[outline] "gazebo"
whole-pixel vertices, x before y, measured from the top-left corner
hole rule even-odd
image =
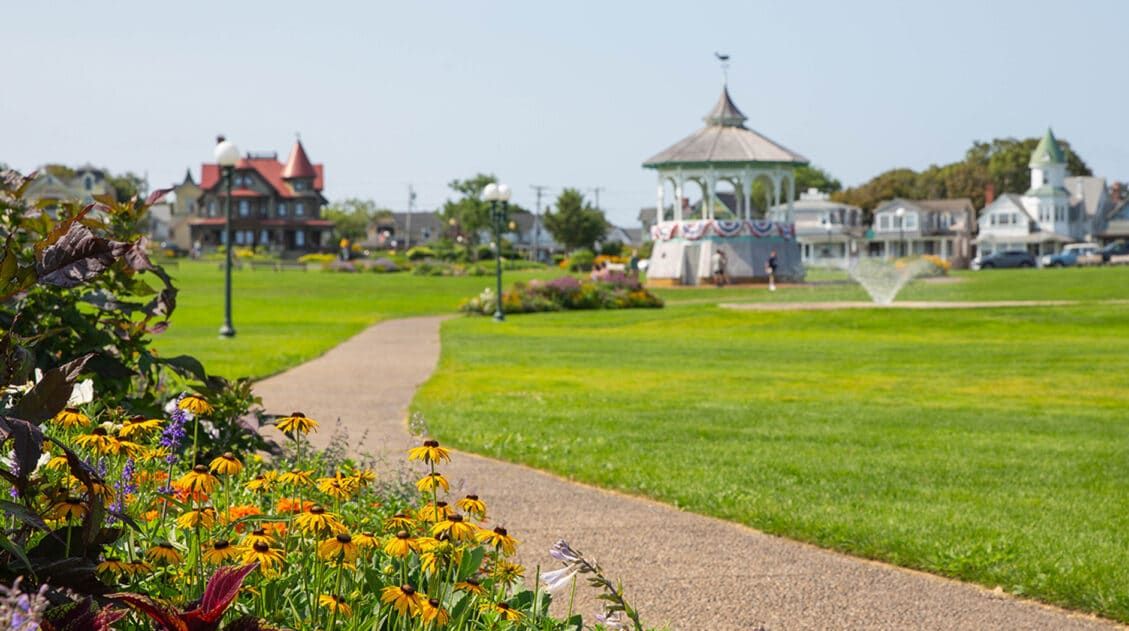
[[[807,159],[745,126],[746,117],[733,102],[725,85],[717,103],[704,118],[706,126],[644,162],[642,167],[656,170],[658,175],[656,222],[650,233],[655,245],[648,269],[648,283],[655,285],[697,284],[710,278],[713,253],[720,249],[726,253],[728,275],[737,282],[766,277],[765,266],[771,251],[776,250],[779,278],[801,279],[804,273],[792,218],[792,204],[795,198],[794,167],[809,164]],[[687,182],[696,184],[702,195],[702,203],[696,208],[685,203]],[[754,193],[758,188],[764,193],[763,211],[754,212]],[[673,203],[667,204],[668,185],[673,191]],[[729,185],[731,193],[719,192],[719,185]],[[773,216],[767,209],[779,207]]]

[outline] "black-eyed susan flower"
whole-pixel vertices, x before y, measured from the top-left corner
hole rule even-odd
[[[502,619],[509,621],[519,621],[524,617],[521,612],[514,609],[506,602],[488,602],[480,605],[480,610],[486,613],[495,613]]]
[[[150,450],[146,447],[133,441],[115,439],[114,449],[116,454],[123,454],[136,459],[145,455]]]
[[[183,528],[211,528],[216,522],[216,512],[212,507],[207,506],[188,509],[176,519],[176,523]]]
[[[384,551],[391,556],[404,558],[413,551],[418,551],[419,547],[417,541],[412,537],[408,531],[403,530],[396,532],[396,535],[389,539],[384,546]]]
[[[472,577],[468,577],[465,581],[455,582],[454,589],[477,596],[486,596],[486,591],[478,580]]]
[[[306,416],[301,412],[294,412],[289,416],[278,419],[275,424],[278,429],[285,433],[297,433],[306,434],[312,431],[316,431],[319,425],[318,422]]]
[[[177,484],[180,488],[190,493],[198,493],[209,494],[219,485],[219,480],[208,471],[208,467],[202,464],[198,464],[190,471],[177,480]]]
[[[363,532],[355,535],[353,538],[354,543],[361,549],[374,548],[379,544],[379,541],[373,532]]]
[[[176,406],[180,409],[185,410],[195,415],[206,415],[210,414],[214,411],[214,407],[205,399],[197,395],[187,395],[180,400]]]
[[[182,559],[182,555],[171,543],[165,542],[160,542],[147,550],[145,555],[151,562],[159,564],[175,565],[181,563]]]
[[[434,504],[430,503],[420,508],[418,512],[419,519],[429,522],[439,522],[456,513],[445,501],[439,501]]]
[[[128,571],[131,576],[136,576],[151,573],[153,568],[150,564],[143,560],[134,560],[128,563]]]
[[[88,427],[91,423],[90,418],[76,408],[68,407],[58,413],[53,417],[52,422],[65,428],[69,429],[77,427]]]
[[[477,527],[463,519],[462,515],[456,513],[448,516],[446,519],[435,524],[431,530],[432,535],[437,537],[443,534],[447,535],[452,539],[458,541],[473,541],[476,535]]]
[[[266,575],[271,575],[280,571],[284,563],[284,555],[280,550],[273,548],[268,544],[261,542],[256,542],[249,547],[244,549],[243,563],[260,563],[259,569]]]
[[[420,600],[421,617],[422,621],[425,625],[433,622],[438,626],[445,626],[449,621],[449,615],[447,611],[443,609],[439,600],[435,599],[421,599]]]
[[[318,480],[317,487],[321,492],[337,500],[344,500],[351,497],[357,488],[355,481],[351,478],[335,476],[322,478]]]
[[[332,594],[321,594],[318,599],[319,605],[326,609],[332,613],[341,615],[345,617],[351,616],[352,610],[346,599],[340,596]]]
[[[272,471],[258,474],[244,485],[247,490],[258,493],[263,493],[270,492],[278,475]]]
[[[309,510],[295,518],[294,525],[302,532],[309,535],[317,535],[338,534],[346,531],[343,524],[332,514],[319,505],[314,505]]]
[[[517,540],[510,536],[505,528],[499,526],[492,530],[480,529],[477,534],[477,538],[479,542],[484,544],[501,550],[504,555],[508,556],[512,556],[516,550]]]
[[[461,562],[462,554],[462,546],[455,545],[445,535],[443,539],[429,538],[419,538],[420,567],[425,573],[434,574],[439,570],[441,564],[450,564],[457,565]]]
[[[358,486],[365,487],[373,483],[376,479],[376,473],[370,469],[360,469],[353,472],[351,476],[356,482]]]
[[[84,434],[75,438],[74,442],[101,455],[113,455],[118,453],[117,439],[109,435],[104,427],[96,427],[88,434]]]
[[[212,473],[224,475],[238,475],[243,469],[243,463],[231,452],[226,452],[211,461],[209,468]]]
[[[411,517],[404,513],[398,513],[384,520],[384,525],[387,530],[409,529],[413,527],[415,523]]]
[[[144,416],[135,416],[126,420],[119,431],[119,435],[123,438],[130,438],[134,436],[143,437],[161,428],[161,420],[157,419],[148,419]]]
[[[84,518],[89,511],[87,504],[82,498],[74,497],[66,497],[53,504],[46,516],[51,519],[62,520],[80,519]]]
[[[250,547],[258,543],[262,543],[269,546],[274,544],[274,539],[265,529],[261,528],[253,531],[243,538],[243,545],[246,547]]]
[[[226,540],[216,540],[203,553],[202,558],[205,563],[216,565],[221,565],[238,558],[243,555],[243,551]]]
[[[415,615],[419,612],[420,606],[420,596],[411,584],[404,584],[399,586],[392,586],[386,587],[382,590],[381,599],[381,603],[390,604],[402,615]]]
[[[423,442],[422,446],[410,449],[408,459],[411,460],[420,460],[428,464],[437,464],[443,461],[450,461],[450,456],[448,450],[439,446],[439,441],[430,439]]]
[[[473,515],[480,520],[486,519],[486,504],[480,499],[478,495],[472,494],[468,494],[456,502],[456,507],[465,512]]]
[[[433,472],[426,475],[417,482],[417,488],[420,492],[429,493],[438,487],[442,487],[444,491],[449,491],[449,484],[445,477],[437,472]]]
[[[109,557],[97,564],[96,569],[97,573],[104,573],[118,576],[123,575],[128,575],[130,572],[129,563],[115,557]]]
[[[295,469],[290,471],[284,472],[278,476],[278,482],[283,485],[288,486],[310,486],[312,483],[311,477],[312,471]]]
[[[348,533],[343,532],[321,542],[317,547],[318,556],[324,560],[334,562],[352,563],[356,558],[358,553],[358,547],[351,537]]]
[[[69,464],[66,456],[53,456],[45,466],[47,469],[55,471],[69,471]]]
[[[509,583],[517,580],[523,577],[525,568],[518,564],[503,560],[499,560],[493,567],[491,573],[496,579],[504,583]]]

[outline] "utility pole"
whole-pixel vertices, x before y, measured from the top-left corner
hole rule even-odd
[[[532,260],[539,261],[539,245],[542,193],[550,187],[542,185],[533,185],[532,187],[536,193],[536,208],[535,219],[533,227]]]
[[[408,207],[406,220],[405,239],[405,253],[411,246],[411,221],[416,195],[412,184],[408,184],[408,190],[409,194],[408,199]]]
[[[605,187],[595,187],[591,189],[593,191],[594,195],[595,208],[600,211],[599,195],[602,190],[606,190]]]

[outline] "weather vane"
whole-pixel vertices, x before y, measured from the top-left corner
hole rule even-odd
[[[719,60],[723,74],[723,79],[726,86],[728,82],[728,71],[730,55],[717,52],[715,52],[715,57]]]

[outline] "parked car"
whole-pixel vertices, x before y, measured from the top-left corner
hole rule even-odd
[[[1103,264],[1129,264],[1129,241],[1122,240],[1111,244],[1102,249],[1101,254]]]
[[[1055,254],[1042,256],[1040,260],[1043,267],[1066,267],[1080,265],[1091,265],[1100,263],[1102,259],[1097,244],[1089,243],[1066,244],[1062,252]]]
[[[1034,256],[1025,251],[1017,250],[997,252],[983,257],[978,257],[973,262],[974,269],[1010,268],[1035,267],[1036,263]]]

